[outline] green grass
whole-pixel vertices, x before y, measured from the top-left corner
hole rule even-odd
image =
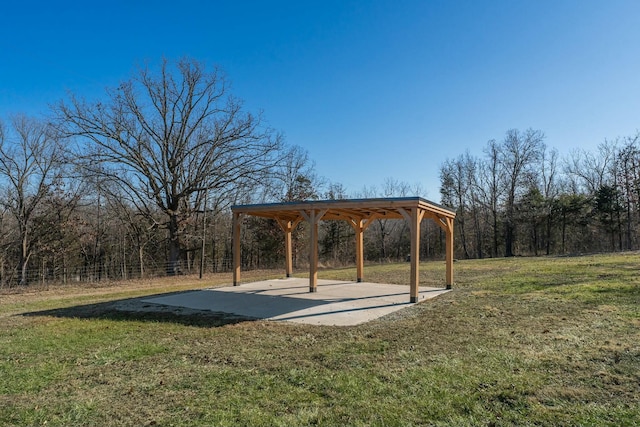
[[[96,288],[55,288],[36,293],[0,293],[0,425],[320,425],[551,426],[566,425],[621,426],[640,425],[640,253],[554,258],[525,258],[461,261],[455,264],[456,283],[452,292],[357,327],[314,326],[264,321],[229,322],[217,317],[119,314],[109,311],[109,301],[229,282],[230,276],[211,276],[206,282],[184,280],[121,284]],[[365,280],[407,284],[409,264],[365,266]],[[443,286],[444,262],[421,264],[421,284]],[[319,278],[354,279],[354,269],[322,270]],[[272,276],[274,272],[262,272],[252,276]]]

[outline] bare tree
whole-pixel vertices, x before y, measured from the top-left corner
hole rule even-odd
[[[325,258],[334,264],[351,262],[355,258],[354,237],[354,229],[345,221],[322,221],[320,232],[321,253]],[[341,183],[330,183],[323,197],[330,200],[336,200],[348,198],[346,190]]]
[[[637,212],[640,205],[640,134],[636,134],[635,136],[626,138],[623,146],[618,153],[618,162],[620,165],[618,169],[619,176],[618,181],[623,194],[625,214],[626,214],[625,229],[625,243],[626,249],[632,249],[634,246],[634,241],[637,234],[633,232],[634,226],[637,220],[634,221],[634,211]]]
[[[315,170],[315,163],[311,160],[307,151],[299,146],[294,145],[286,149],[283,153],[282,159],[274,170],[273,181],[271,188],[272,193],[271,198],[280,201],[285,202],[318,199],[326,182],[322,177],[318,176]]]
[[[492,256],[497,258],[498,254],[499,220],[500,214],[499,207],[499,203],[503,195],[504,190],[501,184],[500,179],[502,172],[502,166],[500,159],[499,144],[494,140],[490,140],[484,150],[486,157],[485,161],[480,164],[480,183],[478,190],[480,194],[480,198],[486,209],[490,210],[491,216],[492,238]]]
[[[457,211],[457,225],[456,230],[460,238],[465,258],[470,258],[469,243],[468,244],[466,217],[468,216],[469,205],[474,203],[471,199],[472,187],[474,179],[470,174],[474,171],[473,160],[468,151],[464,155],[460,155],[455,159],[446,161],[440,166],[440,171],[442,203],[448,206],[455,206]]]
[[[465,174],[468,181],[469,195],[469,203],[475,232],[476,246],[476,256],[481,259],[484,255],[484,233],[485,225],[482,218],[481,186],[480,179],[480,167],[481,163],[480,159],[473,157],[467,152],[465,156]]]
[[[173,65],[164,60],[157,74],[144,67],[133,78],[108,91],[105,102],[88,103],[74,96],[67,102],[61,102],[56,109],[64,135],[78,137],[82,143],[89,143],[80,152],[85,167],[97,173],[106,174],[139,200],[152,200],[165,216],[169,237],[168,274],[178,273],[182,247],[181,242],[185,223],[200,207],[207,192],[223,193],[237,186],[256,184],[276,162],[274,155],[280,148],[280,137],[262,124],[261,118],[244,111],[241,102],[228,94],[228,85],[222,73],[216,69],[208,72],[204,64],[185,58]]]
[[[577,181],[572,187],[576,190],[581,189],[589,195],[594,196],[602,186],[610,183],[608,178],[607,173],[611,168],[611,163],[615,160],[616,144],[605,141],[605,143],[599,145],[597,154],[592,153],[584,150],[572,152],[569,159],[565,163],[565,172],[569,177],[569,179]]]
[[[0,179],[5,182],[5,193],[2,202],[7,210],[16,220],[18,235],[18,262],[19,282],[22,286],[28,283],[28,265],[38,239],[43,236],[46,230],[36,230],[34,222],[39,214],[38,210],[55,185],[61,183],[61,150],[57,140],[53,136],[49,126],[35,119],[17,115],[12,121],[11,130],[0,130]],[[0,129],[5,127],[0,124]]]
[[[409,229],[407,223],[403,221],[390,220],[386,218],[377,218],[372,224],[370,228],[372,234],[365,234],[365,247],[369,247],[372,257],[382,261],[387,261],[394,257],[398,259],[403,258],[403,253],[408,253],[406,247],[409,241],[406,237]],[[380,189],[375,186],[365,187],[355,196],[360,198],[382,197],[386,198],[395,197],[408,197],[411,191],[419,190],[419,187],[412,188],[410,184],[388,176],[384,181]],[[373,244],[370,245],[366,242],[373,240]]]
[[[146,247],[153,241],[153,237],[158,223],[154,219],[154,212],[150,210],[142,210],[127,202],[127,198],[125,195],[113,194],[107,192],[106,205],[111,213],[117,218],[120,224],[120,228],[132,241],[136,255],[138,266],[138,273],[141,278],[145,276],[145,271]]]
[[[549,255],[551,251],[552,227],[554,214],[553,210],[560,191],[557,178],[558,172],[558,153],[556,149],[547,150],[547,147],[543,144],[541,152],[541,157],[540,162],[541,168],[539,177],[542,185],[542,194],[544,198],[546,222],[545,227],[545,242],[546,254]]]
[[[14,227],[8,227],[6,223],[8,215],[6,207],[4,204],[0,203],[0,288],[4,287],[7,280],[6,268],[8,260],[7,251],[11,245],[11,229]]]
[[[247,195],[246,203],[265,202],[288,202],[312,200],[318,200],[324,186],[324,179],[316,174],[314,162],[310,158],[308,152],[299,146],[287,146],[282,152],[280,160],[269,177],[264,181],[266,193],[262,194],[252,193]],[[284,236],[281,227],[276,221],[258,218],[249,218],[245,230],[243,243],[247,248],[247,252],[264,262],[273,264],[284,259],[284,254],[281,250],[284,246],[282,240]],[[301,222],[294,227],[292,233],[292,263],[297,268],[300,259],[299,254],[307,244],[309,227],[306,222]]]
[[[542,131],[530,129],[521,132],[516,129],[510,129],[507,133],[503,142],[500,147],[501,159],[504,173],[503,177],[506,190],[505,211],[505,256],[509,257],[514,255],[513,248],[515,237],[515,204],[518,191],[526,187],[530,180],[529,169],[534,163],[538,161],[541,152],[544,135]]]

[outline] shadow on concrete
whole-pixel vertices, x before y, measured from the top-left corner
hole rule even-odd
[[[241,293],[233,292],[224,292],[217,289],[205,289],[158,297],[147,297],[143,299],[145,303],[150,303],[173,307],[187,307],[191,309],[202,311],[212,310],[222,313],[230,313],[252,319],[266,319],[323,305],[335,303],[336,299],[311,299],[282,295],[272,295],[264,294],[258,291],[248,290]],[[305,291],[303,295],[307,295],[309,291]]]

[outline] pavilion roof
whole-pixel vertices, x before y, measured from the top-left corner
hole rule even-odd
[[[238,205],[232,206],[232,212],[273,219],[293,221],[303,216],[302,212],[318,211],[323,213],[321,220],[334,220],[367,219],[381,218],[400,219],[404,218],[407,210],[418,208],[423,209],[426,215],[433,219],[450,218],[455,218],[456,212],[451,209],[419,197],[403,197],[399,198],[378,198],[356,199],[319,200],[260,204]]]

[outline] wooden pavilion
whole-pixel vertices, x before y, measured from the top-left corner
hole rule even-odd
[[[277,222],[285,234],[285,254],[286,274],[289,278],[293,272],[292,259],[292,232],[303,219],[310,224],[309,292],[317,292],[318,236],[318,225],[320,220],[345,220],[354,229],[356,240],[356,253],[357,281],[362,282],[364,274],[363,233],[375,219],[404,219],[409,223],[411,238],[410,260],[411,264],[410,291],[410,302],[418,302],[420,229],[422,219],[426,217],[432,220],[442,228],[446,235],[446,286],[449,290],[453,283],[453,238],[455,211],[418,197],[398,198],[351,199],[244,205],[233,206],[233,286],[240,285],[240,240],[242,220],[245,215],[249,215],[272,219]]]

